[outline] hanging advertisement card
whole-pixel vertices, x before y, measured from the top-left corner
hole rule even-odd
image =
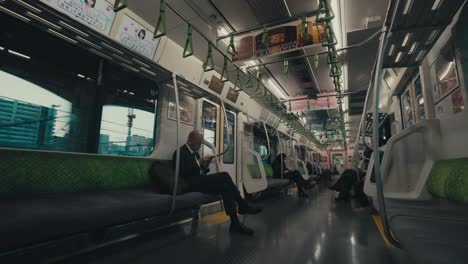
[[[153,32],[144,27],[139,23],[128,15],[124,15],[119,26],[118,32],[116,35],[115,39],[122,44],[132,50],[133,50],[150,59],[153,59],[154,56],[159,43],[159,38],[153,38]]]
[[[69,16],[95,30],[100,33],[105,35],[109,35],[111,28],[115,18],[115,13],[111,4],[104,0],[40,0],[40,1]]]
[[[233,62],[239,62],[249,60],[253,60],[268,56],[279,54],[300,49],[306,47],[320,44],[328,39],[327,35],[326,25],[324,22],[318,23],[315,22],[315,18],[308,18],[305,24],[305,31],[303,31],[303,25],[301,21],[296,21],[284,24],[279,26],[268,28],[266,32],[266,44],[261,42],[265,35],[262,30],[257,31],[234,38],[234,44],[236,49],[236,53],[233,57]],[[307,37],[305,36],[304,32],[306,33]]]

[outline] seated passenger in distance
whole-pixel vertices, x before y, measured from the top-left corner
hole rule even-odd
[[[297,186],[298,190],[298,193],[299,197],[308,197],[307,193],[305,193],[304,188],[305,188],[307,184],[306,180],[304,180],[301,174],[298,170],[289,170],[286,166],[285,161],[287,157],[285,153],[280,153],[275,159],[272,164],[273,173],[274,173],[273,177],[276,178],[284,178],[289,179],[295,182]]]
[[[348,169],[344,170],[337,182],[333,185],[327,188],[331,190],[339,192],[338,200],[348,200],[350,197],[350,191],[354,186],[355,196],[363,207],[368,205],[368,201],[367,197],[363,191],[367,165],[366,161],[370,158],[372,151],[370,148],[366,147],[364,151],[364,158],[360,161],[358,170],[352,169]]]
[[[199,151],[203,141],[203,135],[195,130],[188,134],[187,143],[180,147],[180,169],[179,174],[181,179],[188,183],[188,190],[192,192],[199,192],[214,195],[221,195],[223,200],[226,213],[231,218],[230,232],[246,235],[253,235],[254,231],[240,223],[237,214],[257,214],[263,209],[250,206],[245,199],[242,198],[238,189],[232,180],[231,176],[226,172],[208,174],[209,170],[208,167],[213,157],[208,157],[200,158]],[[176,163],[176,150],[173,155],[173,166],[175,169]]]

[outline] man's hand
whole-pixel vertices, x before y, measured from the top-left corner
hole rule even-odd
[[[199,160],[199,163],[202,164],[208,165],[210,162],[211,164],[211,162],[213,158],[213,156],[206,156],[208,157],[204,157]]]
[[[213,156],[206,156],[208,157],[204,157],[200,159],[203,163],[204,162],[211,161],[213,158]]]

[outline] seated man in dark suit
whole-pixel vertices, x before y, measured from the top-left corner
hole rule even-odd
[[[230,232],[248,235],[253,235],[253,230],[241,224],[236,214],[257,214],[262,210],[248,205],[247,201],[242,198],[237,187],[233,182],[229,174],[225,172],[207,174],[209,170],[208,167],[213,157],[208,157],[200,158],[199,151],[203,141],[203,135],[194,130],[188,136],[187,143],[180,148],[180,164],[179,177],[188,183],[189,191],[198,192],[215,195],[221,195],[223,199],[225,209],[231,220]],[[176,167],[176,150],[173,155],[173,166]]]
[[[276,157],[272,164],[273,173],[273,177],[276,178],[284,178],[289,179],[295,182],[298,189],[298,193],[299,197],[303,198],[307,198],[308,196],[307,194],[304,190],[307,185],[307,183],[303,178],[301,174],[298,170],[289,170],[286,166],[285,161],[287,157],[285,153],[281,153]]]

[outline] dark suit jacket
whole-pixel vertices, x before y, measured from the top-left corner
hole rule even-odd
[[[286,166],[284,159],[283,160],[283,166],[281,166],[281,157],[279,156],[277,156],[273,162],[272,164],[273,174],[274,174],[273,177],[276,178],[281,178],[281,173],[282,175],[281,169],[283,169],[283,172],[289,169]]]
[[[201,170],[205,175],[209,170],[203,164],[201,169],[198,165],[196,159],[200,159],[198,153],[196,152],[191,153],[186,144],[182,145],[180,148],[180,168],[179,173],[180,179],[186,180],[190,183],[193,180],[200,176],[200,172]],[[174,151],[172,160],[174,171],[176,166],[176,151]]]

